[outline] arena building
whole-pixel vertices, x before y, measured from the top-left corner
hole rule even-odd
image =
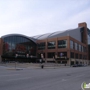
[[[89,43],[90,45],[89,38],[90,30],[88,28],[86,23],[84,21],[83,23],[79,23],[77,28],[73,29],[71,29],[63,31],[59,31],[51,33],[44,34],[31,37],[19,34],[13,34],[5,35],[0,38],[0,60],[5,62],[6,61],[13,61],[18,60],[16,61],[38,62],[37,59],[42,53],[44,58],[43,58],[45,62],[56,62],[58,63],[70,65],[75,64],[90,64],[90,48]]]

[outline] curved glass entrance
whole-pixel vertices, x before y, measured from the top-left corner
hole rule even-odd
[[[4,60],[8,60],[6,59],[11,60],[12,59],[13,60],[16,56],[17,54],[17,59],[18,57],[20,61],[20,58],[24,60],[21,61],[28,61],[24,59],[28,58],[27,57],[27,54],[29,58],[30,56],[35,57],[36,55],[36,43],[29,39],[29,38],[17,35],[12,36],[14,35],[10,36],[12,35],[5,37],[3,39],[3,53],[2,58],[4,58]]]

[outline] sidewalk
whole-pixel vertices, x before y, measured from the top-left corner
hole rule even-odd
[[[4,66],[10,68],[31,68],[32,69],[37,68],[41,68],[41,64],[39,63],[0,63],[0,66]],[[65,66],[60,64],[50,63],[43,63],[45,69],[46,68],[67,68],[71,66]]]

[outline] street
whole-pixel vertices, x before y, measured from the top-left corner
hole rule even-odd
[[[45,69],[37,68],[32,69],[28,68],[24,68],[22,71],[22,69],[18,70],[11,69],[11,70],[4,66],[0,66],[0,90],[82,90],[81,87],[81,85],[83,82],[90,83],[90,69],[89,65],[88,67],[77,67],[61,68],[43,68]]]

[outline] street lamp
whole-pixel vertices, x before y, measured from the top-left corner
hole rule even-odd
[[[16,61],[18,54],[15,54],[15,70],[16,68]]]

